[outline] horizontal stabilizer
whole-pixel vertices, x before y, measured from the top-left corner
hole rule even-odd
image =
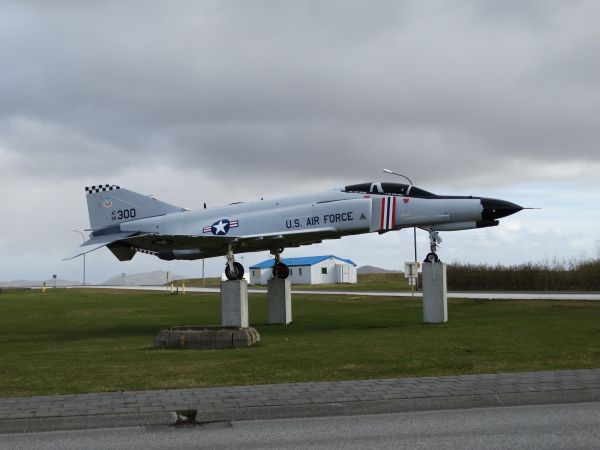
[[[136,234],[135,232],[119,232],[121,233],[116,233],[97,236],[94,236],[81,245],[78,249],[74,255],[62,259],[65,260],[70,260],[91,252],[112,243]]]

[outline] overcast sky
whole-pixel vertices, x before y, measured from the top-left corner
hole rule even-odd
[[[417,186],[439,193],[490,196],[544,209],[523,211],[494,228],[445,234],[440,256],[446,261],[507,263],[596,256],[600,203],[600,1],[281,1],[0,1],[0,205],[0,279],[80,278],[81,261],[62,261],[82,239],[68,229],[89,227],[83,186],[112,183],[189,208],[305,192],[377,179],[395,180],[380,169],[390,168],[410,176]],[[412,256],[412,231],[355,237],[285,252],[284,256],[334,253],[364,263],[395,269]],[[201,262],[165,262],[143,254],[121,264],[105,248],[88,256],[88,280],[100,282],[115,274],[164,269],[189,276],[200,274]],[[222,271],[223,257],[207,261],[208,275]],[[265,259],[265,254],[245,254],[245,266]],[[427,233],[419,232],[419,254],[427,251]]]

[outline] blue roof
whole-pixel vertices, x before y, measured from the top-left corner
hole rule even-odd
[[[311,266],[330,258],[334,258],[352,265],[357,266],[352,260],[348,259],[341,258],[334,255],[323,255],[321,256],[300,257],[294,258],[282,258],[282,261],[287,265],[291,267],[302,266]],[[264,269],[271,268],[274,263],[274,259],[269,259],[254,265],[249,268],[251,269]]]

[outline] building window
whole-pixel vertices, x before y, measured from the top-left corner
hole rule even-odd
[[[298,275],[301,276],[302,276],[302,268],[298,268],[298,273],[299,271]]]
[[[321,270],[322,275],[327,275],[327,267],[323,267]]]
[[[292,276],[293,274],[293,270],[291,267],[289,270],[289,275]]]

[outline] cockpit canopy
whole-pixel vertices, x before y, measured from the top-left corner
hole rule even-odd
[[[436,195],[432,193],[411,185],[395,183],[379,182],[371,182],[367,183],[363,183],[345,186],[344,191],[345,192],[373,194],[388,195],[395,195],[420,198],[436,197]]]

